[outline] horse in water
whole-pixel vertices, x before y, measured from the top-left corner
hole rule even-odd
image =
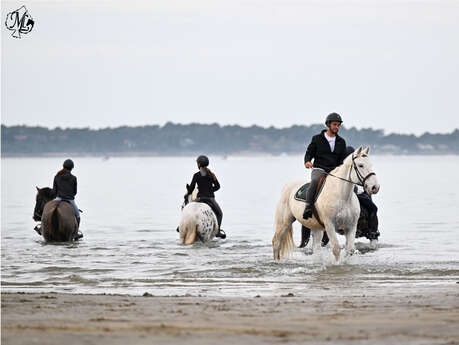
[[[40,233],[46,241],[72,241],[78,238],[78,226],[73,207],[70,203],[64,201],[54,200],[56,196],[54,191],[49,187],[41,188],[36,187],[37,190],[36,201],[33,218],[36,221],[41,221],[41,226]]]
[[[275,232],[272,242],[274,259],[278,260],[282,257],[291,253],[295,249],[292,225],[295,220],[299,221],[302,225],[312,230],[313,244],[313,252],[319,251],[324,228],[328,236],[333,254],[338,262],[341,251],[336,233],[338,229],[342,229],[346,238],[345,250],[348,254],[352,254],[354,250],[354,244],[358,221],[360,214],[360,204],[354,191],[354,184],[362,185],[368,194],[376,194],[380,188],[369,158],[369,147],[363,150],[360,146],[355,152],[347,157],[342,164],[329,173],[326,179],[314,205],[315,209],[314,216],[306,220],[302,217],[305,204],[295,199],[295,195],[304,182],[293,182],[286,185],[283,189],[277,206],[275,218]]]
[[[182,206],[182,212],[179,227],[180,240],[182,244],[193,244],[198,239],[204,242],[207,242],[216,236],[219,230],[217,219],[215,214],[212,210],[209,205],[201,202],[196,202],[198,190],[195,189],[192,194],[188,193],[189,187],[187,184],[187,193],[184,197],[184,202]]]

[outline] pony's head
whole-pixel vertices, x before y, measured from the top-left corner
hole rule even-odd
[[[362,186],[369,195],[378,193],[380,186],[376,177],[376,175],[373,171],[371,162],[369,158],[369,154],[370,148],[368,147],[364,150],[361,146],[351,154],[345,159],[344,164],[350,166],[350,177],[351,181],[357,184]]]
[[[47,202],[54,199],[56,196],[55,192],[50,188],[46,187],[41,189],[37,187],[36,186],[37,193],[36,198],[36,202],[33,215],[33,219],[36,221],[41,221],[41,219],[43,212],[44,207]]]
[[[183,209],[187,204],[197,199],[198,188],[196,187],[192,193],[189,193],[190,186],[187,183],[186,185],[186,192],[184,196],[184,201],[181,208]]]

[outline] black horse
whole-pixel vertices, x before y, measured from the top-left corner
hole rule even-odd
[[[54,200],[56,196],[55,192],[50,187],[40,188],[36,187],[37,191],[36,200],[33,217],[34,221],[41,221],[41,228],[36,227],[35,230],[47,241],[74,241],[81,237],[78,233],[78,225],[72,205],[66,201]]]

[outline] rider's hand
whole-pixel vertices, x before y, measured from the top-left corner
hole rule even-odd
[[[305,166],[307,169],[312,168],[313,164],[309,161],[305,163]]]

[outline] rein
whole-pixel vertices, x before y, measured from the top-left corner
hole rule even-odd
[[[364,187],[365,183],[366,180],[370,177],[377,174],[373,173],[375,172],[370,172],[369,174],[364,177],[360,171],[359,171],[357,166],[355,162],[355,158],[356,157],[352,156],[352,166],[354,169],[359,180],[360,184],[358,183],[353,182],[350,178],[351,173],[352,169],[349,170],[349,175],[348,179],[343,178],[324,171],[325,174],[339,179],[350,183],[359,185],[363,187]]]

